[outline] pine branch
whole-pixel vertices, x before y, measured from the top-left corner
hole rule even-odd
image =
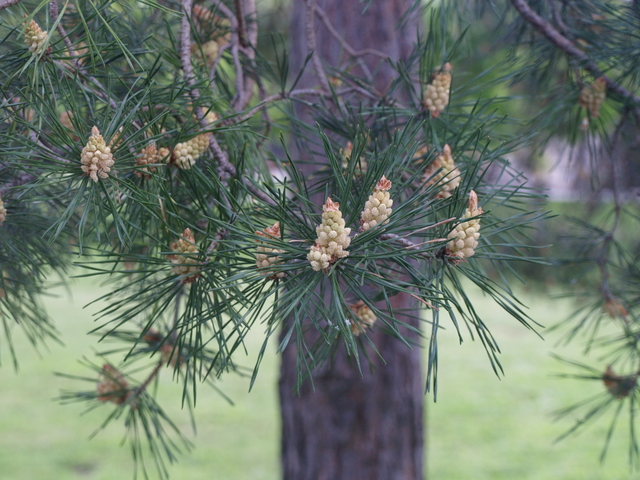
[[[319,80],[320,86],[325,92],[330,92],[331,90],[330,84],[324,71],[317,49],[317,43],[314,23],[315,19],[315,12],[316,4],[315,0],[305,0],[306,4],[306,25],[307,47],[308,51],[313,53],[312,61],[313,63],[317,78]]]
[[[512,4],[522,17],[547,38],[553,44],[568,55],[579,61],[582,67],[588,71],[596,78],[604,78],[610,91],[623,97],[634,105],[634,115],[640,124],[640,97],[636,96],[613,80],[605,75],[595,62],[574,44],[534,11],[533,11],[525,0],[511,0]]]
[[[19,2],[23,0],[0,0],[0,10],[2,10],[9,7],[19,3]]]

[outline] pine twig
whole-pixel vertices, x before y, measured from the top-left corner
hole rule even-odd
[[[315,0],[305,0],[306,4],[306,25],[307,47],[308,51],[313,53],[312,60],[316,74],[320,84],[320,87],[327,92],[331,92],[330,84],[324,71],[320,57],[317,51],[317,45],[316,34],[314,25],[316,4]]]
[[[640,123],[640,97],[636,96],[628,90],[604,74],[594,61],[574,44],[534,11],[533,11],[525,0],[511,0],[512,4],[522,17],[559,49],[580,62],[583,68],[590,72],[595,78],[604,77],[608,90],[621,96],[634,104],[633,112],[637,122]]]
[[[184,11],[181,19],[180,36],[180,50],[179,52],[184,76],[188,87],[190,87],[189,93],[194,103],[200,98],[200,94],[195,85],[191,60],[190,41],[190,23],[189,19],[191,14],[193,0],[182,0],[182,4]],[[236,174],[236,169],[229,161],[214,135],[211,135],[209,139],[210,143],[210,149],[218,161],[218,174],[222,183],[226,185],[229,179]],[[206,127],[207,123],[202,108],[198,106],[194,109],[201,126]]]
[[[9,7],[19,3],[19,2],[23,0],[0,0],[0,10],[2,10]]]

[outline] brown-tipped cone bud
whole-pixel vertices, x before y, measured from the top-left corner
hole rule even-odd
[[[25,44],[29,47],[29,51],[33,54],[39,54],[43,47],[46,42],[48,34],[44,31],[41,28],[35,20],[30,20],[26,25],[24,32],[24,36]]]
[[[100,178],[107,178],[112,166],[114,165],[114,159],[110,147],[107,146],[97,127],[95,125],[92,129],[92,134],[82,151],[81,155],[82,171],[95,182]]]
[[[281,258],[279,254],[284,253],[284,250],[274,248],[265,243],[260,243],[257,248],[256,257],[256,267],[262,269],[261,274],[272,279],[284,277],[284,272],[280,272],[267,268],[281,262]],[[279,222],[277,222],[272,226],[267,228],[262,231],[256,231],[255,234],[274,240],[280,240],[280,229]]]
[[[360,231],[365,231],[378,225],[388,223],[388,217],[391,215],[393,202],[388,191],[391,187],[391,183],[384,175],[375,187],[372,195],[370,195],[361,214],[360,225]]]
[[[160,160],[156,143],[152,142],[147,147],[143,148],[135,160],[136,166],[141,168],[135,171],[135,175],[140,178],[150,178],[151,174],[156,171],[156,167],[149,167],[149,165],[159,164]]]
[[[350,310],[351,309],[356,318],[351,321],[351,327],[353,334],[357,336],[364,332],[366,328],[371,328],[376,321],[377,318],[371,309],[361,300],[354,304],[349,306]]]
[[[442,154],[438,155],[435,159],[425,170],[422,179],[426,186],[436,185],[440,188],[435,198],[449,198],[460,183],[460,172],[455,164],[450,146],[447,143],[443,148]]]
[[[637,373],[632,375],[622,376],[615,374],[610,365],[606,369],[602,377],[603,382],[608,392],[617,399],[621,399],[630,395],[632,391],[636,388],[638,375]]]
[[[198,158],[206,151],[209,146],[209,142],[211,133],[203,133],[186,142],[182,142],[177,144],[172,153],[172,158],[175,165],[181,169],[190,169],[195,163]]]
[[[171,270],[173,274],[184,276],[181,280],[181,283],[186,284],[193,283],[200,276],[201,264],[198,258],[199,252],[195,242],[195,238],[190,229],[186,228],[178,241],[171,244],[171,248],[176,254],[167,256],[170,261],[174,265]]]
[[[7,213],[6,207],[5,209],[4,203],[1,197],[0,198],[0,224],[1,226],[6,219]]]
[[[122,373],[110,364],[104,364],[96,388],[98,395],[98,400],[105,402],[110,401],[118,405],[124,403],[128,397],[128,393],[127,389],[129,385]]]
[[[316,227],[316,232],[318,236],[307,257],[313,269],[318,271],[327,269],[330,263],[334,263],[337,259],[346,257],[350,254],[346,249],[350,243],[350,239],[349,235],[352,229],[345,227],[345,222],[339,209],[339,203],[334,202],[329,197],[323,207],[322,223]]]
[[[424,108],[428,110],[433,118],[437,118],[445,109],[449,102],[451,79],[451,75],[452,67],[450,63],[446,63],[441,70],[433,75],[433,79],[431,83],[426,85],[423,95],[423,101],[422,101]]]
[[[478,240],[480,236],[480,219],[471,217],[476,217],[483,213],[481,208],[478,207],[478,201],[476,193],[472,190],[469,195],[469,206],[462,218],[462,220],[469,218],[471,220],[466,220],[459,224],[451,231],[447,237],[450,241],[447,245],[447,253],[452,256],[455,263],[475,255],[475,250],[478,245]]]
[[[620,318],[628,322],[628,312],[627,310],[619,299],[615,297],[609,297],[604,303],[602,307],[603,311],[612,318]]]
[[[606,81],[604,77],[600,77],[594,81],[591,85],[585,85],[582,89],[579,96],[578,103],[580,106],[587,109],[592,117],[599,117],[600,109],[606,98]]]

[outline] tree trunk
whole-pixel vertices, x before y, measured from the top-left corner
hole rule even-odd
[[[312,387],[310,380],[304,383],[298,395],[295,391],[297,379],[295,342],[293,338],[283,353],[279,386],[282,421],[282,466],[284,480],[417,480],[423,478],[424,433],[423,428],[423,385],[419,347],[411,349],[398,340],[375,329],[369,334],[385,361],[369,350],[369,357],[374,362],[371,370],[364,359],[362,374],[341,345],[330,364],[314,375]],[[364,16],[361,13],[366,4],[355,0],[322,0],[317,3],[326,13],[335,29],[356,51],[368,48],[382,51],[394,59],[402,58],[410,52],[412,40],[416,38],[417,21],[414,15],[401,32],[395,27],[410,3],[400,0],[373,1]],[[300,68],[306,55],[305,12],[304,1],[294,1],[291,49],[293,72]],[[341,60],[342,48],[317,18],[316,29],[318,52],[324,63],[337,66]],[[375,72],[375,87],[380,91],[385,91],[392,74],[376,57],[362,57],[370,69]],[[410,296],[398,295],[390,300],[396,312],[407,312],[414,306]],[[417,327],[417,313],[407,316],[396,313],[396,319]],[[303,85],[317,85],[312,69],[302,80]],[[404,337],[418,345],[420,340],[415,332],[403,331]]]

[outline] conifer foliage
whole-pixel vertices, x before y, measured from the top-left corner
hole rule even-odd
[[[437,391],[437,339],[444,321],[463,339],[467,330],[483,343],[492,368],[500,375],[499,346],[467,296],[468,288],[479,288],[527,328],[533,325],[507,284],[489,277],[485,268],[508,269],[513,260],[541,261],[528,256],[526,230],[545,215],[530,204],[536,198],[505,156],[528,140],[526,136],[511,137],[499,128],[503,118],[491,107],[494,100],[471,94],[480,91],[484,76],[465,75],[465,59],[474,54],[449,29],[450,6],[428,9],[424,36],[418,36],[411,57],[393,65],[394,79],[383,93],[362,79],[375,73],[351,71],[350,63],[330,72],[313,54],[304,68],[318,81],[314,88],[295,88],[302,72],[289,71],[286,48],[279,46],[267,56],[260,40],[254,0],[133,2],[34,3],[24,0],[2,10],[0,45],[0,266],[0,314],[3,322],[17,322],[35,343],[56,334],[38,299],[49,273],[54,270],[64,275],[73,260],[84,267],[80,274],[112,281],[95,326],[87,320],[87,329],[119,343],[96,364],[87,362],[86,389],[62,394],[65,401],[86,401],[107,410],[107,421],[122,423],[140,472],[153,465],[161,478],[168,475],[167,463],[191,446],[157,403],[149,387],[160,375],[170,375],[184,386],[182,402],[193,407],[196,389],[234,371],[248,330],[256,327],[265,332],[265,345],[280,328],[289,329],[278,349],[284,349],[292,332],[319,331],[318,344],[296,343],[300,382],[306,381],[341,347],[354,358],[354,368],[366,368],[369,331],[376,328],[405,343],[389,299],[404,292],[422,306],[429,353],[427,390]],[[317,173],[306,178],[300,174],[301,157],[318,163]],[[304,40],[313,46],[315,35],[311,24]],[[315,1],[307,0],[307,9],[314,16]]]

